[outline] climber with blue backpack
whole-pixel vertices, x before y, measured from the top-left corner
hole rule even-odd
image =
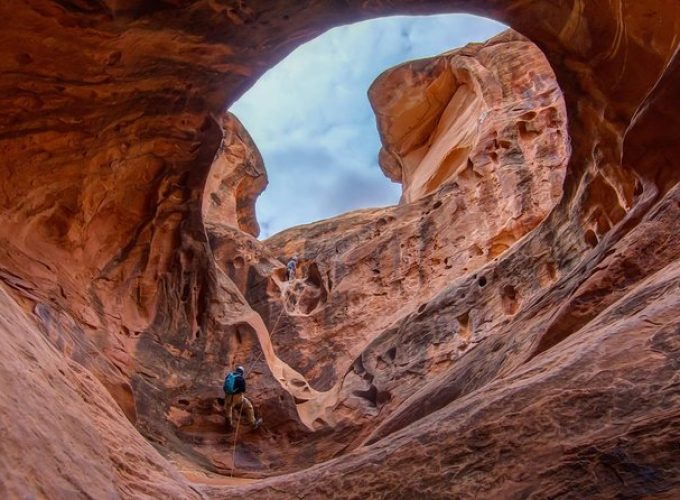
[[[243,395],[246,391],[245,372],[243,366],[238,366],[235,370],[227,374],[224,381],[223,388],[225,395],[224,410],[229,424],[233,427],[233,417],[232,413],[235,408],[238,408],[240,416],[241,411],[245,410],[246,417],[249,424],[256,430],[262,423],[262,418],[255,418],[254,409],[251,401]]]

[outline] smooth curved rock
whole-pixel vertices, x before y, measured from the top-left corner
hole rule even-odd
[[[457,169],[430,181],[439,183],[432,194],[421,193],[416,200],[412,180],[420,175],[420,163],[404,182],[406,199],[397,207],[361,211],[282,232],[265,242],[267,249],[284,261],[293,254],[301,257],[297,282],[283,290],[275,277],[248,285],[245,293],[250,304],[272,324],[279,322],[275,343],[281,356],[298,366],[316,388],[329,390],[337,385],[375,337],[434,298],[452,281],[497,259],[543,220],[559,199],[568,153],[565,115],[562,98],[551,71],[537,48],[515,33],[507,32],[482,45],[473,45],[441,57],[416,62],[419,67],[426,68],[453,60],[466,67],[471,80],[486,78],[488,82],[478,86],[478,101],[486,103],[473,119],[467,111],[460,118],[473,120],[477,138]],[[380,102],[394,101],[393,107],[381,108],[376,102],[383,140],[388,144],[396,127],[412,130],[411,125],[393,121],[402,102],[430,102],[429,96],[407,86],[415,79],[427,87],[427,69],[418,77],[404,77],[403,71],[412,71],[411,64],[386,71],[371,88],[371,95],[381,95]],[[374,415],[382,405],[374,400],[388,398],[392,391],[382,390],[379,397],[370,381],[357,381],[354,388],[343,389],[342,406],[353,407],[363,415]],[[430,119],[442,129],[453,130],[463,127],[455,115],[458,94],[451,90],[450,103],[443,103]],[[441,346],[433,358],[440,365],[427,367],[435,373],[460,354],[460,346]],[[431,150],[457,144],[452,138],[432,130],[426,140]],[[531,67],[537,81],[553,82],[530,87],[512,76]],[[430,155],[429,167],[446,171],[451,165],[450,156]],[[339,416],[328,410],[321,421],[337,423]],[[530,137],[521,134],[529,122],[533,131]],[[343,417],[350,423],[357,417],[352,411]],[[310,302],[305,293],[314,297],[312,308],[304,306]],[[355,397],[368,391],[369,398]]]
[[[677,282],[678,148],[677,106],[680,5],[675,0],[559,2],[316,1],[255,3],[34,0],[0,4],[0,146],[0,276],[8,297],[2,301],[4,348],[0,358],[5,395],[1,413],[3,494],[191,497],[193,489],[144,441],[140,433],[182,469],[230,472],[232,435],[224,431],[216,399],[225,369],[237,360],[253,365],[252,385],[269,426],[260,434],[244,434],[235,454],[237,475],[275,475],[319,461],[313,468],[250,485],[193,486],[206,496],[221,497],[257,494],[261,497],[356,495],[433,496],[678,496]],[[275,326],[291,334],[294,324],[268,325],[273,348],[252,314],[276,289],[254,292],[264,276],[282,282],[280,257],[233,227],[204,223],[205,186],[224,136],[222,113],[261,73],[297,46],[334,25],[382,15],[435,13],[448,10],[474,12],[503,21],[540,46],[551,65],[565,97],[571,150],[561,203],[529,233],[516,233],[499,255],[471,273],[442,279],[414,310],[376,332],[345,373],[322,374],[279,349]],[[408,192],[402,210],[425,210],[437,180],[451,180],[458,168],[447,168],[446,129],[434,135],[427,162],[408,156],[418,140],[389,142],[380,162],[390,178],[402,180]],[[298,397],[307,385],[295,373],[317,381],[343,379],[342,387],[311,387],[331,396],[354,393],[356,405],[339,404],[347,419],[312,421],[313,433],[299,419],[334,405],[331,397],[312,410]],[[327,308],[336,284],[317,268],[296,314]],[[361,260],[363,238],[373,238],[371,223],[342,240],[337,247]],[[309,240],[373,217],[370,212],[316,227]],[[465,127],[452,140],[466,149],[485,136]],[[479,93],[461,90],[459,109],[478,109]],[[419,229],[411,251],[435,236]],[[235,211],[238,227],[253,227]],[[268,322],[277,311],[258,309]],[[380,262],[379,271],[393,268],[390,259]],[[455,112],[444,123],[457,123]]]
[[[473,44],[438,57],[410,62],[386,72],[374,82],[368,93],[377,116],[384,149],[380,153],[381,167],[388,177],[402,183],[403,191],[402,202],[412,202],[430,194],[455,180],[460,184],[467,175],[472,176],[475,184],[490,171],[500,172],[512,165],[521,165],[530,175],[532,183],[545,184],[542,195],[545,199],[533,203],[552,205],[561,193],[562,167],[569,155],[566,128],[566,115],[560,91],[548,62],[530,42],[513,32],[507,32],[484,44]],[[522,196],[508,193],[505,198],[524,205]],[[530,210],[526,207],[517,207],[516,211],[527,215]],[[502,186],[508,182],[501,173],[498,182]],[[541,167],[554,166],[552,171]]]
[[[242,124],[230,112],[223,117],[224,138],[208,175],[203,195],[203,218],[205,223],[214,223],[232,226],[257,237],[260,231],[255,212],[255,201],[267,184],[267,177],[262,158],[256,146]]]

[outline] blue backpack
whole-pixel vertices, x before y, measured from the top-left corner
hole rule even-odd
[[[234,372],[230,372],[226,377],[223,385],[223,389],[226,394],[235,394],[236,388],[236,381],[238,374]]]

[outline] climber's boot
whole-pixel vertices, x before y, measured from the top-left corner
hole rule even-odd
[[[263,419],[261,417],[256,419],[252,427],[254,431],[255,430],[258,429],[261,425],[263,423]]]

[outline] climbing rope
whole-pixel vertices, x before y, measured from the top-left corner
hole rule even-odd
[[[232,451],[232,466],[231,470],[230,477],[233,477],[234,472],[235,468],[235,451],[237,439],[243,407],[243,396],[242,396],[239,414],[235,431],[234,436]]]
[[[232,466],[231,470],[230,477],[233,477],[236,461],[235,451],[240,423],[243,407],[243,398],[241,402],[239,414],[235,430],[233,443],[232,450]],[[283,304],[281,310],[274,325],[269,333],[271,339],[275,332],[281,318],[285,310]],[[250,362],[246,373],[250,373],[252,366],[260,360],[264,352],[264,348],[262,346],[259,354],[258,358]]]

